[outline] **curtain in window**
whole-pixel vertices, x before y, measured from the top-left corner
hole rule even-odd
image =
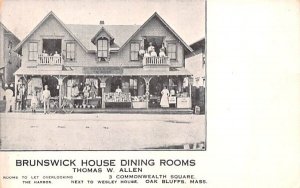
[[[66,48],[66,56],[67,60],[71,60],[71,61],[75,59],[75,44],[73,43],[67,43]]]
[[[133,60],[139,60],[139,57],[138,57],[140,46],[139,48],[139,43],[131,43],[130,50],[130,59]]]
[[[29,43],[29,60],[37,60],[38,54],[38,49],[37,44],[36,42],[33,42]]]

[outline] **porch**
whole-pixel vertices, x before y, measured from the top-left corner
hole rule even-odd
[[[153,108],[145,109],[125,108],[107,108],[103,109],[99,108],[94,109],[80,108],[74,108],[72,113],[89,114],[105,113],[118,114],[192,114],[194,110],[190,109],[182,109],[170,108],[166,109],[162,108]],[[17,110],[16,112],[28,113],[32,113],[32,112],[29,107],[25,110],[21,111],[22,110]],[[44,113],[43,108],[38,108],[36,111],[36,113]],[[51,112],[54,113],[54,111]]]

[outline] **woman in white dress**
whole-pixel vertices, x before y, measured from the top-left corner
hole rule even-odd
[[[169,99],[168,101],[169,93],[169,89],[168,91],[167,86],[165,86],[165,87],[161,92],[162,96],[161,99],[160,104],[162,108],[168,108],[169,106]]]

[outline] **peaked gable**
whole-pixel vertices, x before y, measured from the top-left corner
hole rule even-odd
[[[101,27],[101,28],[97,33],[91,40],[91,43],[92,41],[95,45],[96,44],[96,40],[99,35],[104,32],[105,33],[107,34],[111,41],[112,40],[114,39],[112,35],[103,27]]]
[[[96,51],[96,47],[91,40],[100,29],[101,31],[101,27],[105,27],[104,28],[108,34],[109,33],[114,39],[114,44],[113,42],[112,46],[118,48],[124,44],[127,40],[140,26],[141,25],[102,25],[104,26],[96,25],[91,25],[71,24],[67,24],[67,26],[70,30],[82,43],[89,51]]]
[[[160,21],[162,22],[163,26],[167,28],[183,45],[188,52],[192,52],[193,50],[189,45],[185,43],[181,37],[164,21],[158,14],[156,11],[143,25],[141,25],[137,31],[122,45],[120,49],[121,49],[133,39],[147,24],[152,20],[156,18]]]
[[[14,51],[19,51],[24,43],[34,34],[36,30],[40,28],[48,19],[52,17],[67,31],[78,43],[86,52],[88,51],[87,49],[78,39],[66,26],[51,10],[44,18],[30,33],[15,47]]]
[[[19,42],[20,42],[19,38],[8,29],[7,29],[3,23],[1,21],[0,23],[0,27],[2,27],[6,33],[13,35],[14,38]]]

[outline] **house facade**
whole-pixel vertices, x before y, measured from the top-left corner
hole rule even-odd
[[[193,51],[159,15],[155,12],[143,25],[107,25],[102,21],[97,25],[71,25],[65,24],[51,11],[14,50],[22,56],[22,66],[15,74],[17,95],[26,95],[27,106],[33,95],[37,95],[38,100],[45,85],[48,85],[51,95],[51,101],[57,101],[61,107],[64,99],[70,100],[75,108],[82,108],[91,109],[117,107],[121,108],[160,108],[161,92],[165,87],[170,91],[169,102],[171,108],[191,108],[191,89],[189,80],[191,73],[185,69],[185,55]],[[26,91],[20,92],[25,87]]]
[[[14,88],[14,77],[13,73],[20,67],[21,60],[18,55],[18,54],[13,51],[13,47],[14,49],[20,41],[17,37],[0,22],[0,74],[0,87],[2,92],[0,92],[1,97],[0,100],[4,99],[3,98],[3,91],[4,89],[9,87]]]
[[[201,39],[191,44],[190,46],[193,50],[193,52],[186,55],[186,67],[193,75],[193,85],[197,87],[205,87],[206,75],[206,71],[205,52],[205,39]]]
[[[190,46],[193,50],[193,52],[187,55],[186,58],[186,68],[193,74],[192,99],[192,106],[199,106],[200,108],[200,113],[204,114],[205,112],[205,98],[206,78],[206,66],[205,45],[205,38],[202,39],[197,41],[191,44]]]

